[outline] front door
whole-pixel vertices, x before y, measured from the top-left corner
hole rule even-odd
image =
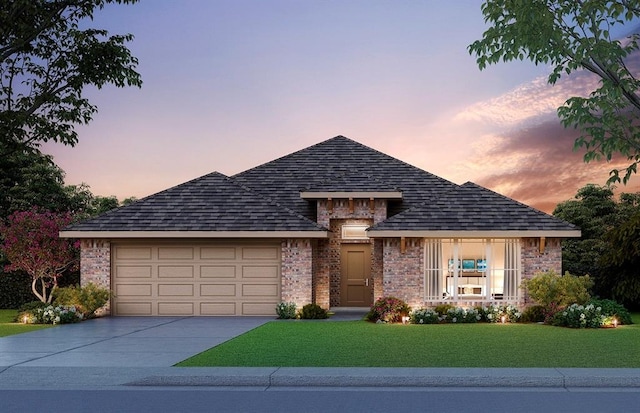
[[[373,289],[373,283],[371,277],[371,244],[346,244],[341,246],[341,293],[340,302],[342,307],[368,307],[372,305]]]

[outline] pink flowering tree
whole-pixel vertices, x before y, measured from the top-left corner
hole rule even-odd
[[[51,303],[52,293],[58,285],[58,280],[65,271],[78,269],[79,263],[78,254],[79,242],[60,238],[59,231],[73,221],[72,215],[68,213],[55,213],[47,211],[38,211],[34,209],[29,211],[19,211],[10,215],[5,223],[0,222],[0,250],[10,262],[5,268],[6,272],[17,271],[24,271],[32,277],[32,291],[42,302]]]

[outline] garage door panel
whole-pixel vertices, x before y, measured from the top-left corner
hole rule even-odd
[[[203,278],[236,278],[236,265],[216,266],[212,266],[204,265],[200,267],[200,276]]]
[[[194,303],[190,302],[158,302],[158,315],[194,315]]]
[[[194,266],[168,266],[162,265],[158,267],[158,278],[194,278]]]
[[[280,300],[280,243],[258,243],[251,244],[240,242],[221,244],[216,242],[202,243],[195,241],[178,241],[174,244],[160,241],[155,244],[113,243],[113,281],[114,289],[113,306],[115,315],[160,315],[164,316],[217,315],[275,315],[275,307]]]
[[[149,302],[118,302],[116,305],[116,311],[117,315],[143,316],[148,316],[152,315],[152,304]]]
[[[237,252],[237,247],[200,247],[200,255],[201,259],[206,260],[236,260]]]
[[[222,316],[237,315],[236,310],[236,303],[232,302],[219,302],[214,303],[200,303],[200,315]]]
[[[274,279],[278,278],[279,273],[279,269],[277,265],[271,266],[242,266],[242,278],[269,278]]]
[[[133,266],[119,265],[115,267],[115,269],[117,278],[152,278],[152,266],[149,265],[145,266]]]
[[[159,247],[158,250],[158,259],[163,260],[194,260],[194,247]]]
[[[116,259],[121,260],[148,260],[152,258],[152,248],[148,247],[116,247],[114,255]]]
[[[236,293],[236,284],[200,284],[200,296],[218,296],[235,297]]]
[[[158,284],[158,296],[187,296],[194,297],[194,284]]]
[[[153,288],[152,284],[118,284],[116,287],[116,297],[129,297],[133,296],[140,297],[151,297]]]
[[[278,258],[279,253],[279,249],[274,247],[242,247],[242,258],[246,260],[274,260]]]
[[[278,289],[277,285],[271,284],[242,284],[242,297],[255,297],[257,296],[262,297],[272,297],[278,294]]]
[[[242,304],[242,311],[241,315],[275,315],[275,304],[271,303],[264,303],[246,302]]]

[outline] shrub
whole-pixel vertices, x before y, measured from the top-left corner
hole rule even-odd
[[[385,322],[390,323],[397,322],[401,322],[403,316],[408,316],[410,312],[410,308],[404,301],[394,297],[383,297],[374,303],[366,317],[369,321],[378,322]]]
[[[449,309],[455,308],[455,306],[451,304],[440,304],[435,307],[435,311],[440,315],[445,317]]]
[[[487,306],[478,308],[477,311],[481,317],[481,320],[490,323],[497,323],[502,322],[503,316],[505,322],[510,322],[514,323],[520,321],[522,314],[517,307],[510,305],[492,305]]]
[[[414,324],[435,324],[440,322],[440,317],[438,313],[433,309],[425,309],[421,308],[411,312],[410,317],[410,322]]]
[[[606,317],[611,319],[615,318],[618,320],[618,324],[633,324],[632,319],[630,314],[628,310],[622,305],[613,300],[603,299],[592,299],[588,303],[601,308],[602,315]]]
[[[40,306],[37,308],[22,311],[19,313],[17,321],[32,324],[65,324],[78,322],[82,320],[83,316],[81,312],[77,310],[75,306],[59,306],[47,305],[44,307]]]
[[[318,305],[316,304],[308,304],[302,307],[300,314],[300,319],[327,319],[328,315],[327,311]]]
[[[89,283],[84,286],[73,286],[61,288],[54,290],[54,304],[61,306],[74,306],[81,312],[84,318],[93,318],[97,310],[102,307],[108,302],[110,295],[109,290],[101,287],[93,283]]]
[[[455,323],[476,323],[481,320],[481,316],[476,309],[467,309],[459,307],[448,308],[444,321],[446,322]]]
[[[19,271],[8,273],[4,273],[2,270],[4,264],[0,261],[0,308],[7,309],[16,309],[24,304],[32,301],[34,297],[31,287],[31,277],[27,274]]]
[[[552,324],[556,326],[560,326],[574,328],[598,328],[602,326],[603,322],[603,316],[600,307],[596,307],[591,304],[584,306],[577,304],[573,304],[558,312],[553,318]]]
[[[545,307],[540,305],[534,305],[532,306],[526,307],[522,313],[521,321],[526,322],[544,322],[546,314]]]
[[[276,307],[276,313],[279,319],[294,319],[297,317],[296,312],[296,303],[292,302],[280,302]]]
[[[580,277],[571,275],[567,272],[563,277],[552,271],[548,271],[536,274],[533,278],[522,281],[522,286],[527,290],[530,297],[538,304],[548,308],[554,305],[563,308],[573,303],[582,304],[586,304],[590,298],[589,290],[594,284],[588,275]]]

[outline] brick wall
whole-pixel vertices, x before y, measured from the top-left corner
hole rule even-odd
[[[401,252],[401,240],[397,238],[394,239],[385,239],[383,242],[383,257],[384,263],[383,274],[382,293],[379,297],[376,293],[376,299],[382,296],[394,296],[405,301],[410,306],[414,308],[422,307],[424,304],[424,264],[423,239],[405,239],[405,251]]]
[[[80,263],[80,281],[81,285],[85,285],[90,282],[105,288],[111,290],[110,264],[111,262],[111,246],[109,241],[105,240],[81,240]],[[100,315],[106,315],[110,314],[110,305],[108,304],[100,313]]]
[[[559,274],[562,274],[562,255],[561,240],[557,238],[552,238],[546,239],[544,251],[540,254],[540,238],[525,238],[521,240],[522,279],[530,279],[537,273],[552,270]],[[525,291],[522,291],[524,304],[530,303]]]
[[[313,298],[312,294],[313,256],[313,248],[311,240],[307,239],[287,239],[282,241],[281,248],[281,255],[282,259],[281,270],[281,300],[285,302],[295,302],[298,308],[311,303]]]

